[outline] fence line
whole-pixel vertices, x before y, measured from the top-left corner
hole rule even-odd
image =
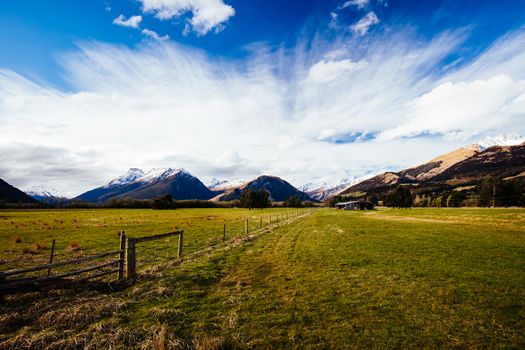
[[[184,230],[178,230],[172,232],[137,238],[128,237],[124,231],[119,232],[119,249],[111,251],[60,262],[54,262],[55,240],[53,241],[49,263],[42,265],[27,268],[4,271],[0,271],[0,300],[4,295],[46,287],[53,287],[54,284],[61,285],[65,283],[84,281],[101,277],[116,273],[117,280],[129,279],[134,280],[137,276],[137,244],[149,242],[175,236],[179,237],[177,249],[177,258],[182,259],[184,240]],[[255,224],[255,232],[273,224],[279,227],[286,221],[297,218],[309,213],[309,209],[295,212],[275,215],[269,214],[267,224],[263,226],[263,216],[259,217]],[[54,275],[50,274],[52,269],[91,261],[117,255],[118,258],[96,265],[73,270]],[[9,278],[43,270],[47,270],[47,276],[7,279]],[[250,234],[250,218],[244,218],[244,234]],[[77,279],[64,279],[68,277],[75,276],[95,271],[102,271]],[[225,243],[227,239],[227,226],[224,222],[222,230],[222,242]],[[104,271],[105,268],[117,265],[114,269]],[[239,222],[243,220],[236,220],[232,222]]]

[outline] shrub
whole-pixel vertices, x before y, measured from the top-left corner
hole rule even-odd
[[[45,250],[48,248],[44,245],[42,245],[38,243],[35,244],[35,248],[38,252],[38,250]]]
[[[80,249],[80,247],[78,243],[76,242],[70,242],[68,246],[68,250],[72,251],[76,251]]]

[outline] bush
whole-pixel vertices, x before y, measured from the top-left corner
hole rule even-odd
[[[293,207],[298,208],[303,206],[302,203],[298,197],[294,196],[290,196],[287,200],[284,201],[283,206],[286,207]]]
[[[407,208],[412,207],[413,203],[412,195],[409,188],[401,185],[394,190],[388,194],[385,200],[385,205],[389,207],[398,208]]]
[[[172,205],[173,203],[172,198],[170,194],[166,194],[166,195],[161,196],[154,199],[151,205],[153,209],[157,209],[161,210],[166,209],[172,209]]]
[[[268,191],[264,189],[260,189],[256,191],[252,191],[251,189],[245,188],[242,192],[240,198],[240,206],[246,208],[252,209],[253,208],[266,208],[270,206],[269,195]]]

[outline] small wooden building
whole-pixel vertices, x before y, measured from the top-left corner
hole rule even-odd
[[[373,210],[374,208],[374,204],[370,202],[363,200],[355,200],[357,201],[353,201],[341,202],[335,204],[336,208],[342,210]]]

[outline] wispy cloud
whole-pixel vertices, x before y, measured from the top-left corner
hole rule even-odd
[[[502,38],[475,59],[444,71],[436,68],[463,43],[468,31],[445,32],[428,41],[416,38],[402,28],[388,33],[376,33],[363,37],[341,37],[337,40],[318,41],[308,49],[300,43],[292,54],[284,49],[272,50],[263,46],[254,49],[249,57],[227,61],[169,41],[147,41],[135,48],[86,41],[61,60],[72,91],[65,92],[31,80],[11,71],[0,69],[0,153],[11,155],[0,169],[0,176],[27,187],[42,183],[77,193],[100,184],[132,166],[144,167],[165,166],[184,167],[205,180],[212,177],[245,178],[265,173],[281,176],[298,185],[314,180],[337,183],[343,177],[367,174],[374,169],[393,169],[417,163],[464,144],[482,135],[504,131],[525,132],[525,32],[521,30]],[[65,181],[60,163],[71,173],[86,174],[76,183]],[[50,150],[39,156],[43,161],[25,158],[36,149]],[[19,146],[16,153],[11,147],[22,138],[32,143]]]
[[[223,0],[139,0],[142,4],[143,11],[146,13],[153,13],[159,20],[168,20],[180,17],[190,12],[192,16],[188,19],[188,23],[185,29],[186,33],[190,28],[199,35],[204,35],[211,31],[218,32],[224,29],[224,23],[236,13],[232,6],[225,4]]]
[[[156,32],[152,30],[146,28],[141,31],[141,33],[145,36],[155,40],[162,41],[169,40],[169,36],[167,35],[162,36],[160,35]]]
[[[140,24],[142,20],[142,16],[138,15],[132,16],[127,19],[126,19],[122,13],[118,17],[113,20],[113,24],[125,27],[136,28],[134,29],[139,28]]]
[[[365,8],[365,7],[369,5],[370,1],[371,0],[350,0],[345,2],[338,8],[341,9],[342,9],[354,6],[359,9]]]
[[[361,36],[365,35],[369,30],[371,27],[379,23],[380,21],[376,14],[374,12],[370,12],[362,18],[356,23],[351,26],[351,30],[355,33]]]

